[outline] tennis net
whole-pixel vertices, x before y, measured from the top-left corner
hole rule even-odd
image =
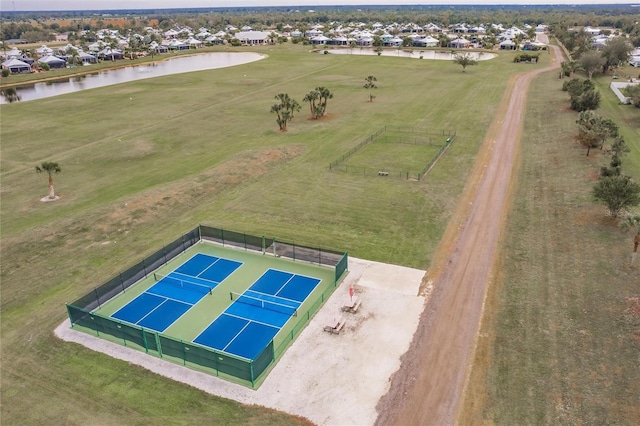
[[[297,308],[286,304],[263,299],[240,293],[230,292],[230,296],[231,300],[265,309],[271,310],[277,312],[292,316],[297,316]]]
[[[175,277],[176,276],[165,276],[154,272],[154,278],[156,282],[161,282],[170,285],[183,288],[189,290],[202,294],[210,293],[211,289],[215,287],[218,283],[211,282],[211,286],[190,281]]]

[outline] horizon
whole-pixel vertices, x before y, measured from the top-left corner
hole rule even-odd
[[[91,1],[92,7],[87,9],[87,0],[58,0],[53,8],[51,0],[0,0],[0,13],[27,12],[57,12],[137,10],[160,10],[239,8],[288,8],[293,9],[323,7],[379,7],[420,6],[424,7],[433,6],[445,7],[450,6],[462,7],[495,6],[512,6],[516,7],[539,6],[561,7],[566,6],[578,7],[583,6],[601,6],[605,7],[620,6],[640,6],[640,2],[620,0],[612,4],[597,0],[566,0],[554,2],[547,0],[530,0],[526,3],[516,0],[482,0],[472,3],[468,0],[433,1],[415,0],[404,0],[400,3],[391,3],[387,0],[371,0],[367,3],[360,0],[344,0],[339,3],[335,0],[300,0],[294,3],[290,0],[275,0],[265,4],[265,0],[224,0],[212,5],[210,0],[183,0],[178,7],[175,0],[95,0]]]

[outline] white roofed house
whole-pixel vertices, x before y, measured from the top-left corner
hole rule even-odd
[[[22,53],[17,47],[13,47],[12,49],[6,52],[5,57],[7,59],[13,59],[11,58],[17,59],[22,58],[23,54]]]
[[[190,46],[182,41],[178,39],[172,39],[167,42],[169,43],[162,43],[170,50],[186,50],[190,49]]]
[[[499,48],[502,50],[516,50],[516,43],[510,39],[505,39],[505,40],[499,43]]]
[[[97,56],[105,60],[110,60],[114,61],[116,60],[123,59],[124,55],[123,55],[122,51],[121,51],[117,49],[111,49],[110,47],[106,47],[97,53]]]
[[[179,33],[179,32],[173,29],[170,29],[163,33],[164,38],[168,39],[172,39],[176,37]]]
[[[270,37],[271,33],[267,32],[259,31],[240,31],[233,36],[237,39],[244,45],[265,45],[270,43]]]
[[[426,25],[425,24],[424,30],[430,32],[442,32],[442,29],[438,26],[436,24],[430,23]]]
[[[463,38],[456,38],[458,39],[451,40],[449,44],[450,49],[451,48],[467,48],[471,45],[470,41]]]
[[[414,39],[413,45],[416,47],[435,47],[439,46],[439,40],[430,36],[426,36],[428,37]]]
[[[343,36],[339,36],[332,39],[331,40],[331,44],[341,46],[348,46],[349,44],[349,40],[347,37]]]
[[[18,73],[31,72],[31,66],[27,63],[15,58],[11,58],[1,63],[1,67],[4,69],[8,69],[12,73]]]
[[[65,68],[67,64],[65,60],[64,60],[52,55],[48,55],[38,59],[38,61],[37,62],[41,64],[46,64],[51,68]]]
[[[36,53],[37,53],[39,57],[41,57],[53,54],[53,49],[50,48],[45,45],[42,45],[40,48],[36,49]]]
[[[191,47],[196,48],[202,47],[203,43],[203,42],[193,37],[188,38],[185,43]]]
[[[210,45],[219,45],[224,44],[224,40],[214,35],[211,35],[204,39],[204,42]]]
[[[323,45],[328,44],[331,40],[331,39],[323,35],[320,35],[313,37],[309,40],[311,44],[316,45]]]
[[[83,51],[79,50],[78,55],[83,64],[97,63],[97,57],[93,55],[87,53]]]

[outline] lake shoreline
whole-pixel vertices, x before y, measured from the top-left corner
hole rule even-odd
[[[151,65],[168,61],[173,59],[212,53],[234,53],[236,52],[214,50],[210,50],[203,52],[175,55],[155,60],[135,62],[137,60],[133,60],[126,58],[119,61],[132,61],[125,64],[118,64],[113,66],[96,69],[92,68],[89,70],[83,71],[57,76],[26,80],[26,81],[6,83],[0,83],[0,90],[25,86],[33,85],[38,83],[49,82],[87,75],[94,74],[99,72],[116,70],[130,67],[146,65]],[[254,52],[250,52],[266,57],[267,55],[263,53]],[[82,69],[85,66],[80,66],[76,68]]]

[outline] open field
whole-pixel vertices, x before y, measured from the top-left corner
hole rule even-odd
[[[605,216],[605,206],[593,204],[591,192],[601,165],[605,165],[610,159],[599,150],[589,157],[585,157],[585,150],[574,140],[576,112],[569,110],[568,95],[560,90],[562,83],[554,74],[546,74],[533,81],[526,115],[520,168],[513,210],[509,218],[503,243],[500,270],[490,288],[466,401],[460,418],[461,424],[640,424],[638,400],[640,393],[639,333],[640,318],[632,316],[632,299],[640,296],[640,267],[629,267],[633,237],[618,230],[616,220]],[[600,77],[597,82],[603,100],[597,113],[615,120],[633,150],[623,161],[623,172],[640,179],[640,116],[637,109],[618,105],[608,87],[610,78]]]
[[[133,423],[193,423],[216,415],[229,423],[283,423],[288,421],[278,414],[250,408],[234,409],[237,404],[209,396],[92,351],[54,339],[52,331],[65,317],[64,302],[71,301],[199,222],[348,251],[358,257],[425,269],[462,187],[508,75],[530,65],[511,63],[509,54],[461,72],[461,68],[447,61],[418,61],[396,58],[309,54],[300,46],[263,48],[269,59],[238,67],[142,81],[43,100],[2,106],[2,222],[2,424],[33,423],[45,418],[52,422],[119,424],[125,418]],[[373,123],[456,129],[459,138],[424,182],[403,182],[330,173],[327,164],[369,134]],[[309,121],[303,109],[284,133],[278,132],[274,116],[268,113],[276,93],[285,92],[299,100],[316,86],[327,86],[334,94],[328,105],[328,117]],[[47,189],[46,176],[37,175],[32,168],[42,161],[58,161],[64,171],[54,178],[61,201],[44,204],[38,201]],[[377,101],[369,104],[363,78],[373,73],[378,79]]]
[[[215,420],[228,424],[295,424],[299,419],[215,397],[149,373],[145,370],[54,338],[51,331],[65,318],[64,302],[72,300],[199,222],[348,251],[352,256],[427,269],[511,73],[539,66],[510,63],[510,53],[467,69],[466,73],[448,61],[416,61],[399,58],[307,54],[301,45],[263,48],[269,59],[238,67],[155,79],[22,104],[3,105],[1,136],[2,225],[2,424],[66,423],[137,424],[192,424]],[[328,172],[327,164],[383,124],[457,129],[457,140],[424,182],[376,179]],[[622,266],[630,246],[630,238],[597,221],[603,209],[590,204],[588,173],[578,170],[562,189],[552,192],[561,202],[583,206],[589,214],[577,217],[571,207],[545,228],[547,239],[556,234],[556,224],[586,218],[569,240],[556,244],[570,253],[557,266],[573,265],[581,286],[595,278],[609,282],[618,274],[608,261]],[[616,405],[615,395],[628,396],[623,385],[637,386],[638,381],[612,384],[617,390],[605,395],[607,386],[573,389],[563,372],[583,372],[575,354],[585,351],[590,362],[599,359],[586,343],[598,343],[596,329],[582,328],[588,341],[574,341],[571,352],[557,354],[562,363],[557,388],[575,414],[581,409],[570,405],[589,390],[589,398],[607,396],[611,409],[622,417],[628,408]],[[285,92],[299,100],[316,86],[326,86],[335,93],[328,105],[328,118],[307,121],[304,107],[283,135],[268,111],[275,94]],[[520,383],[529,378],[530,393],[543,392],[528,371],[520,372],[520,381],[510,375],[514,366],[535,364],[539,360],[513,346],[498,368],[500,380],[488,381],[492,400],[512,396],[523,406],[526,402]],[[46,193],[46,176],[35,174],[32,167],[42,161],[59,161],[64,173],[54,176],[61,201],[44,204],[37,200]],[[484,418],[499,420],[540,418],[543,396],[532,418],[503,398],[498,407],[478,411]],[[566,119],[548,131],[569,137],[576,120],[547,107],[549,93],[540,88],[531,91],[530,103]],[[627,364],[611,349],[611,358],[592,374],[630,375]],[[520,239],[504,262],[521,266],[530,257],[530,239]],[[563,303],[585,301],[584,294],[567,293],[560,301],[547,294],[547,304],[559,308],[552,313],[564,319]],[[519,327],[517,335],[508,320],[495,328],[515,342],[537,330]],[[368,103],[363,77],[373,74],[379,79],[375,103]],[[549,350],[564,350],[561,329],[547,327],[556,339]],[[514,266],[512,276],[521,275],[533,264],[538,274],[551,272],[529,261],[521,271]],[[586,161],[575,143],[570,154],[558,159]],[[524,192],[523,206],[538,206],[539,197]],[[571,318],[585,318],[580,309],[595,308],[586,303],[572,309]],[[520,226],[527,226],[547,214],[532,212]],[[584,235],[594,235],[601,245],[591,250]],[[614,302],[608,318],[625,318]],[[550,239],[535,247],[550,257]],[[535,121],[541,133],[551,118],[542,116]],[[591,294],[623,300],[618,293],[587,292]],[[614,330],[618,322],[605,319],[601,329]],[[547,176],[563,168],[544,163]],[[610,238],[615,251],[601,249]],[[546,411],[541,418],[551,421],[555,413]],[[578,244],[585,259],[575,261]],[[603,403],[592,410],[604,416]],[[531,155],[525,139],[523,157]],[[483,395],[484,382],[479,381],[478,396]],[[557,208],[549,201],[551,220]],[[530,173],[541,172],[537,162]],[[573,184],[581,190],[570,196]],[[557,140],[548,149],[559,149]]]

